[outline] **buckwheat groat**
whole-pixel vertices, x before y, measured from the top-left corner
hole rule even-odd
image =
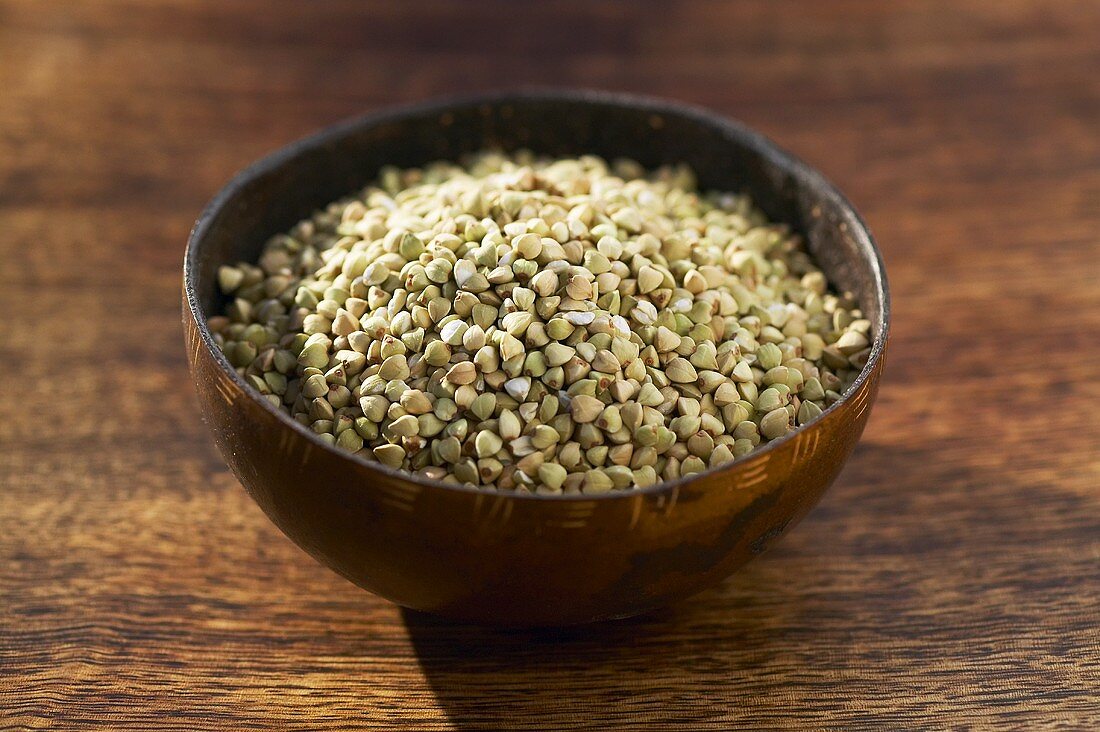
[[[417,170],[384,169],[376,183],[352,198],[339,201],[268,242],[258,263],[220,268],[219,283],[232,302],[209,324],[226,357],[256,390],[326,441],[371,460],[432,478],[498,490],[590,494],[635,488],[685,476],[734,459],[816,417],[850,385],[870,353],[870,326],[849,297],[834,294],[795,234],[769,221],[742,195],[697,192],[692,173],[683,167],[646,171],[632,161],[609,163],[595,157],[549,160],[522,152],[511,156],[485,152],[462,165],[438,163]]]

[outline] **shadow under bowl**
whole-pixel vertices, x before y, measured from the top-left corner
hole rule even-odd
[[[190,368],[206,422],[229,466],[272,521],[304,550],[356,584],[405,607],[476,622],[507,625],[559,625],[632,615],[686,597],[722,580],[804,516],[833,482],[863,431],[883,367],[888,327],[888,290],[882,263],[869,231],[849,202],[821,175],[746,126],[694,108],[656,100],[593,92],[535,91],[439,101],[377,113],[335,126],[285,147],[239,174],[209,204],[191,233],[184,265],[184,322]],[[597,154],[606,158],[629,157],[648,167],[681,161],[694,167],[701,188],[748,192],[771,219],[793,225],[834,284],[855,294],[872,325],[873,347],[866,366],[849,392],[812,422],[738,460],[691,477],[638,490],[594,496],[542,496],[487,492],[413,477],[333,448],[265,401],[241,379],[215,345],[205,320],[225,307],[215,281],[219,265],[256,260],[264,242],[324,205],[364,187],[384,165],[414,166],[488,148],[527,148],[549,155]]]

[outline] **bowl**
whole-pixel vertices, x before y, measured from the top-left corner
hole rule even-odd
[[[615,94],[571,91],[526,91],[438,101],[384,111],[339,124],[283,148],[240,173],[214,197],[193,228],[185,257],[183,316],[189,363],[203,415],[225,460],[260,507],[285,534],[315,558],[358,585],[404,607],[480,623],[529,626],[571,624],[632,615],[684,598],[718,582],[769,546],[810,510],[837,476],[864,429],[884,365],[890,302],[882,262],[867,226],[844,196],[817,172],[742,124],[681,104]],[[703,188],[748,192],[772,220],[787,222],[804,235],[810,250],[835,284],[854,293],[872,326],[873,347],[865,367],[849,391],[815,420],[737,460],[690,477],[637,490],[593,496],[548,496],[490,492],[413,477],[333,448],[261,398],[242,380],[217,348],[205,321],[225,306],[215,282],[218,265],[256,259],[264,241],[324,205],[366,185],[383,165],[413,166],[494,146],[508,150],[523,147],[551,155],[594,153],[609,158],[630,157],[649,167],[677,161],[692,165]]]

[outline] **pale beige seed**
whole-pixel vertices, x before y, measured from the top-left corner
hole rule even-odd
[[[501,358],[506,361],[524,354],[525,349],[521,341],[511,334],[505,334],[500,343],[499,348]]]
[[[512,397],[518,401],[524,401],[530,391],[531,385],[531,379],[528,377],[517,377],[504,382],[504,390]]]
[[[632,470],[632,476],[635,487],[642,488],[655,484],[657,480],[656,472],[652,466],[643,466],[639,468]]]
[[[512,242],[512,246],[516,253],[525,259],[530,260],[534,260],[538,258],[542,251],[542,239],[538,234],[528,233],[515,238]]]
[[[662,285],[665,276],[658,270],[651,266],[647,265],[642,267],[637,276],[638,290],[643,294],[652,292]]]
[[[592,469],[585,472],[582,485],[582,492],[586,494],[599,494],[606,493],[614,489],[614,482],[604,471]]]
[[[428,396],[423,392],[419,390],[410,390],[401,395],[400,404],[409,414],[418,415],[432,411],[432,403]]]
[[[403,379],[409,377],[409,369],[407,360],[404,355],[395,355],[385,359],[378,372],[379,376],[388,381],[396,379]]]
[[[559,341],[566,339],[574,332],[575,326],[567,321],[563,318],[553,318],[547,323],[546,330],[548,337],[554,340]]]
[[[702,459],[693,455],[684,459],[681,465],[681,475],[684,477],[702,472],[706,469],[706,465]]]
[[[635,393],[636,385],[626,380],[619,380],[612,383],[609,387],[609,391],[614,399],[620,403],[624,403],[630,399]]]
[[[535,427],[530,438],[533,446],[537,449],[544,450],[559,442],[561,438],[560,432],[548,425],[540,425]]]
[[[417,416],[419,426],[418,433],[419,437],[434,437],[440,433],[448,424],[431,412]]]
[[[815,403],[811,401],[803,401],[800,406],[797,415],[798,424],[801,425],[805,424],[821,414],[823,410]]]
[[[471,403],[468,408],[479,420],[486,420],[491,416],[496,406],[497,398],[495,394],[489,393],[478,395]]]
[[[654,346],[659,353],[665,353],[673,351],[679,347],[682,340],[680,336],[668,328],[662,325],[658,327],[653,343]]]
[[[593,370],[603,373],[614,373],[619,370],[620,364],[618,358],[610,351],[598,351],[591,363]]]
[[[769,412],[761,419],[760,428],[761,433],[769,440],[779,438],[787,432],[790,414],[783,408],[779,408]]]
[[[459,386],[455,389],[454,398],[456,405],[464,408],[468,408],[478,395],[477,389],[470,384],[464,384]]]
[[[395,338],[391,335],[387,335],[382,338],[381,343],[380,354],[383,359],[387,359],[396,356],[404,356],[407,352],[407,348],[402,340]]]
[[[817,401],[823,400],[825,395],[825,390],[822,385],[822,382],[817,378],[810,378],[805,381],[801,392],[801,396],[804,400]]]
[[[556,489],[561,487],[565,480],[567,475],[566,468],[561,465],[554,463],[544,463],[537,468],[537,474],[538,480],[547,486]]]
[[[551,367],[561,366],[568,362],[574,356],[576,352],[574,348],[554,342],[548,344],[543,350],[543,354],[546,360],[547,365]]]
[[[754,376],[751,367],[747,361],[739,361],[731,372],[731,379],[737,382],[746,383],[754,381]]]
[[[756,354],[758,366],[766,371],[780,365],[782,361],[782,351],[773,343],[766,343],[759,348]]]
[[[669,362],[665,368],[665,373],[670,381],[677,383],[691,383],[697,380],[698,374],[694,366],[688,360],[681,357],[676,357]]]
[[[460,362],[451,367],[445,377],[447,381],[453,384],[460,385],[471,384],[476,378],[476,366],[471,362]]]
[[[451,350],[446,343],[440,340],[430,342],[424,349],[424,359],[429,365],[439,367],[448,363],[451,355]]]
[[[467,328],[462,337],[462,346],[469,352],[476,352],[486,344],[486,335],[483,329],[475,324]]]
[[[360,398],[360,408],[366,418],[374,423],[379,423],[384,419],[386,412],[390,405],[388,400],[383,395],[371,395]]]
[[[841,335],[834,345],[842,353],[846,355],[851,355],[860,351],[868,347],[869,342],[866,336],[862,333],[850,330]]]
[[[483,292],[489,289],[490,285],[486,276],[480,273],[475,273],[474,275],[466,279],[460,287],[465,291],[475,293]]]
[[[452,264],[449,260],[443,259],[435,259],[426,266],[424,271],[427,278],[432,282],[441,283],[447,282],[451,276],[452,270]]]
[[[534,305],[536,295],[534,291],[530,289],[522,287],[515,287],[511,292],[511,297],[515,305],[522,310],[528,310]]]
[[[524,335],[531,324],[534,320],[534,315],[525,311],[518,311],[505,315],[500,322],[501,327],[510,335],[514,337],[518,337]]]
[[[460,320],[452,320],[442,327],[439,332],[441,340],[448,345],[453,347],[462,345],[465,333],[469,328],[468,324]]]
[[[521,432],[522,428],[519,418],[513,411],[507,409],[502,411],[498,419],[498,429],[500,437],[505,440],[513,440],[519,437]]]
[[[359,320],[346,310],[341,309],[337,312],[336,317],[332,323],[332,332],[337,335],[346,336],[353,332],[357,331],[359,327]]]
[[[720,407],[735,403],[741,399],[741,395],[734,384],[730,382],[720,384],[713,394],[714,404]]]
[[[307,398],[317,398],[328,394],[329,390],[329,386],[322,374],[313,374],[303,381],[301,388],[302,395]]]
[[[819,334],[813,333],[805,333],[800,339],[802,347],[803,355],[806,359],[813,361],[819,360],[822,356],[826,344],[824,340]]]
[[[557,289],[558,285],[558,277],[556,273],[549,271],[543,271],[534,276],[529,283],[530,287],[538,296],[547,297],[553,295]]]
[[[700,294],[706,290],[708,286],[705,277],[696,270],[690,270],[684,275],[683,287],[691,293],[696,295]]]
[[[475,354],[473,361],[477,367],[488,379],[490,375],[497,371],[500,366],[500,357],[497,350],[491,346],[487,345],[481,347]]]
[[[482,302],[472,305],[469,314],[475,324],[487,330],[494,324],[498,314],[497,307]],[[456,304],[459,298],[456,295]]]
[[[590,311],[571,311],[563,313],[562,317],[573,326],[587,326],[592,324],[595,319],[595,313]]]
[[[392,468],[400,468],[405,458],[405,452],[399,445],[385,444],[373,448],[372,451],[375,457],[382,463]]]
[[[477,273],[476,265],[471,261],[467,259],[461,259],[454,264],[452,275],[455,282],[460,288],[466,285]]]
[[[487,430],[481,430],[475,439],[475,447],[477,455],[482,458],[486,458],[494,455],[502,449],[502,440],[500,436]]]
[[[655,407],[664,403],[664,397],[658,388],[651,383],[644,383],[641,387],[637,397],[637,402],[643,406],[651,407]]]
[[[657,310],[653,303],[645,301],[640,301],[634,308],[630,310],[630,315],[639,325],[652,325],[656,320],[658,316]]]
[[[715,447],[711,453],[708,461],[709,467],[715,467],[733,460],[734,456],[729,446],[724,444],[720,444]]]
[[[591,282],[587,279],[580,275],[575,275],[570,278],[566,288],[566,292],[571,299],[578,300],[586,300],[592,297],[593,293],[593,287]]]
[[[545,461],[545,456],[541,453],[533,452],[526,455],[516,463],[517,470],[527,476],[533,476],[537,474],[537,470]]]
[[[404,437],[408,437],[418,433],[419,425],[417,418],[411,414],[406,414],[390,423],[389,429],[393,434]]]
[[[579,424],[589,423],[595,420],[603,410],[605,405],[602,401],[592,396],[583,395],[579,395],[572,398],[570,405],[570,412],[574,421]]]
[[[328,349],[324,344],[318,343],[314,343],[305,346],[302,350],[298,358],[298,364],[306,369],[308,367],[319,368],[326,366],[328,362]]]
[[[490,284],[499,285],[513,281],[514,277],[514,273],[511,267],[503,266],[498,266],[493,269],[487,274],[487,278]]]
[[[244,273],[238,268],[226,266],[222,266],[218,268],[217,276],[220,288],[223,293],[232,293],[241,285],[245,277]]]

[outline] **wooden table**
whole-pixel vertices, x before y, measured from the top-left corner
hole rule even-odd
[[[85,0],[0,0],[0,356],[6,372],[0,395],[0,728],[231,730],[379,728],[472,729],[817,727],[1100,728],[1100,3],[1087,2],[724,2],[520,4]],[[525,82],[648,92],[707,105],[753,124],[826,172],[859,204],[883,245],[894,294],[894,339],[884,388],[863,442],[821,507],[775,549],[718,588],[677,607],[632,621],[561,632],[493,632],[401,612],[318,565],[275,530],[228,472],[200,421],[185,366],[179,321],[180,267],[188,228],[204,203],[238,167],[319,126],[391,102]]]

